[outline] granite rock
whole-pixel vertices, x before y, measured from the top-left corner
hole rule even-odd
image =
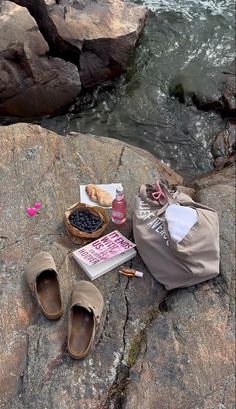
[[[117,274],[117,270],[105,275],[94,282],[104,295],[105,307],[99,331],[96,338],[94,347],[86,359],[79,361],[72,360],[64,349],[67,331],[67,309],[73,284],[87,277],[72,258],[71,253],[77,247],[69,237],[63,223],[64,211],[72,204],[79,200],[79,185],[90,182],[103,183],[118,181],[123,183],[128,203],[128,221],[121,230],[127,237],[131,236],[131,214],[135,196],[139,184],[168,176],[170,182],[182,183],[182,178],[169,169],[167,174],[164,165],[152,156],[152,161],[131,147],[115,140],[91,135],[75,134],[68,136],[61,136],[38,126],[19,124],[0,128],[1,162],[0,166],[1,206],[0,238],[1,264],[0,274],[1,290],[1,305],[0,314],[1,324],[0,393],[1,407],[37,409],[49,407],[57,409],[69,408],[80,409],[100,408],[107,400],[116,383],[117,377],[123,367],[127,368],[126,363],[130,340],[158,306],[166,293],[161,285],[155,282],[138,257],[133,262],[133,266],[144,272],[144,278],[131,280]],[[62,293],[66,308],[63,318],[57,322],[51,322],[42,316],[27,287],[24,276],[26,263],[32,256],[42,250],[48,251],[53,255],[60,276]],[[42,203],[42,208],[36,217],[28,218],[25,208],[33,205],[37,199]],[[111,224],[107,231],[112,229]]]
[[[232,184],[232,177],[225,177],[226,169],[206,177],[202,185],[198,181],[194,186],[197,190],[195,200],[213,208],[218,211],[220,224],[221,274],[215,279],[187,289],[181,289],[171,292],[159,306],[159,313],[154,321],[147,327],[135,361],[129,371],[130,382],[126,390],[123,408],[128,409],[143,407],[153,409],[234,409],[235,405],[235,229],[234,225],[235,213],[235,188]],[[218,184],[220,173],[224,174],[224,184]]]
[[[17,6],[5,1],[0,16],[0,115],[4,116],[25,117],[31,117],[56,114],[71,105],[80,92],[81,88],[80,78],[78,70],[76,66],[61,59],[48,57],[48,46],[38,29],[34,20],[25,8]]]
[[[58,2],[48,2],[48,10],[51,17],[61,38],[74,47],[76,54],[81,52],[80,68],[68,51],[67,60],[50,56],[50,50],[38,27],[26,8],[18,6],[8,1],[2,2],[0,10],[0,116],[27,117],[33,117],[57,114],[67,109],[76,99],[79,95],[81,90],[81,81],[84,88],[90,88],[104,81],[119,75],[126,70],[132,53],[143,29],[147,12],[144,7],[118,0],[112,1],[108,0],[90,1],[75,0],[71,1],[67,0]]]
[[[54,22],[61,37],[81,49],[80,70],[81,81],[84,88],[90,88],[102,82],[117,76],[126,71],[133,52],[143,30],[148,11],[143,6],[120,0],[99,0],[95,2],[90,0],[61,0],[59,6],[50,7],[50,15]]]
[[[159,178],[168,179],[170,185],[183,186],[183,179],[148,153],[113,139],[73,133],[63,137],[36,125],[18,124],[0,128],[0,147],[1,151],[0,178],[1,215],[0,234],[1,267],[0,271],[1,297],[0,317],[1,321],[0,394],[0,406],[5,409],[119,409],[147,408],[152,409],[233,409],[235,404],[234,397],[234,308],[234,236],[235,192],[231,177],[227,181],[226,168],[216,174],[218,178],[209,183],[215,174],[200,184],[199,180],[195,185],[195,199],[218,210],[220,222],[221,274],[215,279],[187,289],[181,289],[167,293],[162,286],[153,279],[138,256],[131,263],[133,267],[144,272],[143,279],[131,279],[117,275],[117,269],[105,275],[94,282],[103,294],[105,305],[100,327],[89,355],[81,361],[72,360],[66,351],[67,319],[71,290],[76,282],[87,277],[72,258],[71,253],[77,247],[69,237],[63,223],[64,210],[79,199],[79,185],[93,181],[97,183],[119,181],[123,183],[128,203],[128,219],[121,231],[127,238],[132,236],[131,217],[135,194],[139,185],[145,182],[152,182]],[[42,250],[49,251],[54,257],[60,277],[62,294],[66,308],[62,319],[52,323],[42,316],[26,285],[24,274],[26,264],[32,255]],[[35,218],[29,218],[24,210],[37,200],[41,201],[43,207]],[[218,184],[220,173],[224,173],[224,183]],[[107,231],[112,229],[111,223]]]
[[[197,108],[204,111],[213,110],[230,119],[235,120],[236,114],[236,81],[235,58],[230,64],[226,66],[220,71],[215,73],[214,78],[209,78],[201,74],[199,75],[198,67],[196,72],[189,71],[188,69],[182,71],[177,74],[171,85],[171,94],[173,95],[182,103],[189,101],[193,101]]]

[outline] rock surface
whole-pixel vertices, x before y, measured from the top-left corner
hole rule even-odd
[[[227,183],[226,168],[222,172],[214,173],[207,178],[198,179],[197,183],[193,184],[198,190],[195,196],[195,200],[214,208],[218,211],[220,223],[221,275],[215,279],[197,286],[172,292],[159,307],[160,312],[156,320],[148,327],[140,345],[138,358],[129,373],[130,383],[126,391],[125,409],[133,409],[140,407],[145,407],[152,409],[235,409],[235,331],[235,229],[234,225],[235,213],[235,183],[229,175]],[[219,184],[219,174],[224,172],[224,184]],[[231,166],[231,174],[235,174],[235,167]]]
[[[220,170],[224,167],[235,161],[236,157],[236,124],[229,123],[227,127],[219,132],[215,137],[212,143],[211,150],[214,160],[214,167]]]
[[[213,110],[231,119],[236,119],[236,70],[235,66],[236,60],[235,58],[230,65],[216,75],[215,76],[213,81],[203,77],[199,84],[191,73],[182,72],[177,75],[171,87],[171,93],[183,103],[190,99],[194,102],[198,109],[205,110],[203,111]]]
[[[235,164],[232,164],[219,171],[215,170],[214,170],[205,175],[200,176],[197,178],[189,182],[190,187],[198,190],[215,185],[228,185],[235,186]]]
[[[62,0],[59,7],[55,6],[51,9],[50,14],[62,38],[82,49],[80,64],[80,70],[81,82],[85,88],[89,88],[103,81],[114,77],[126,71],[132,53],[143,29],[147,13],[144,7],[136,5],[130,2],[124,2],[120,0],[99,0],[95,2],[88,0]]]
[[[61,59],[47,57],[48,49],[47,44],[40,33],[33,19],[25,8],[16,6],[9,2],[4,2],[0,16],[0,115],[20,117],[32,117],[40,115],[49,115],[60,112],[71,104],[79,94],[81,89],[80,77],[76,66]]]
[[[57,5],[56,2],[49,2],[48,6],[50,15],[61,37],[82,51],[80,63],[80,75],[76,65],[58,58],[48,57],[49,49],[34,20],[26,9],[7,1],[1,2],[0,17],[0,115],[20,117],[34,117],[59,113],[73,103],[81,89],[81,80],[84,87],[90,87],[118,75],[127,69],[129,59],[144,26],[146,11],[144,7],[118,0],[113,1],[105,0],[100,0],[96,2],[77,0],[70,1],[66,0]]]
[[[222,93],[223,101],[227,110],[232,113],[233,116],[236,117],[236,58],[235,58],[229,67],[224,70],[223,75],[223,84]]]
[[[67,311],[59,322],[50,322],[41,315],[27,288],[24,278],[24,270],[27,262],[33,254],[43,249],[52,253],[59,271],[64,302],[68,309],[72,285],[86,276],[71,257],[71,251],[77,247],[69,238],[63,224],[64,209],[78,200],[80,183],[122,181],[129,205],[127,225],[120,230],[129,238],[131,234],[131,215],[135,194],[140,183],[152,181],[160,177],[168,180],[170,184],[184,185],[182,178],[151,156],[115,140],[80,134],[73,134],[63,137],[38,126],[19,124],[0,128],[0,146],[2,157],[0,167],[1,193],[0,249],[1,253],[0,286],[1,290],[0,311],[1,326],[0,389],[0,407],[7,409],[110,409],[115,408],[180,409],[233,409],[234,400],[233,387],[234,354],[232,317],[233,307],[233,194],[235,188],[231,185],[203,185],[197,192],[198,199],[218,209],[221,225],[222,275],[215,280],[189,289],[174,291],[168,295],[161,285],[154,281],[138,256],[133,261],[133,266],[144,272],[144,279],[127,279],[114,271],[98,279],[95,283],[104,295],[105,306],[101,324],[93,348],[83,361],[73,361],[64,349],[67,331]],[[42,208],[37,217],[31,219],[26,216],[25,208],[33,204],[36,199],[42,201]]]
[[[1,287],[1,326],[0,389],[1,405],[8,403],[8,408],[48,408],[48,401],[53,408],[78,408],[85,409],[102,407],[112,389],[114,383],[129,349],[130,339],[163,298],[165,293],[161,285],[155,283],[138,258],[133,264],[146,273],[141,281],[118,277],[117,270],[97,280],[96,284],[104,295],[105,310],[94,350],[81,362],[73,361],[64,350],[67,328],[67,312],[59,322],[52,323],[41,316],[28,290],[24,280],[24,270],[26,263],[32,255],[43,249],[52,252],[59,270],[64,301],[67,307],[73,283],[87,278],[70,256],[71,251],[77,247],[67,236],[63,223],[64,210],[79,199],[79,184],[91,182],[104,182],[121,181],[126,189],[129,206],[129,217],[127,225],[121,230],[129,237],[131,233],[131,223],[130,216],[136,190],[140,183],[162,177],[181,184],[183,179],[152,157],[152,161],[134,150],[118,141],[81,134],[62,137],[37,126],[20,124],[0,128],[0,142],[2,158],[0,167],[1,189],[1,224],[0,231],[1,265],[0,275]],[[26,215],[25,208],[33,204],[36,199],[42,201],[42,209],[37,217],[31,219]]]

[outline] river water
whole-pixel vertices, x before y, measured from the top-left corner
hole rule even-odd
[[[210,144],[216,133],[224,126],[224,122],[219,116],[212,112],[199,112],[189,100],[184,105],[171,96],[170,90],[172,85],[180,78],[192,90],[201,95],[214,93],[216,88],[216,74],[228,63],[232,61],[235,47],[235,0],[147,0],[143,2],[137,1],[135,3],[144,4],[149,8],[150,12],[144,33],[136,52],[133,64],[126,76],[117,81],[113,88],[97,91],[92,103],[85,104],[82,108],[76,106],[66,115],[49,119],[41,120],[41,124],[62,134],[72,131],[77,131],[111,137],[145,148],[185,177],[191,177],[209,170],[212,166],[212,159],[210,151]]]

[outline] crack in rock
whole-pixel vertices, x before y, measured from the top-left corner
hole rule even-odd
[[[114,294],[119,286],[120,282],[120,278],[118,275],[118,278],[115,284],[113,289],[111,290],[110,295],[107,301],[107,308],[105,320],[101,329],[101,333],[99,338],[98,339],[95,344],[95,347],[97,347],[107,335],[107,328],[109,328],[110,315],[111,309],[111,302]]]
[[[122,408],[125,398],[125,391],[127,384],[129,381],[129,367],[123,363],[124,356],[126,349],[127,344],[126,339],[126,330],[129,319],[129,303],[127,293],[129,286],[130,279],[127,279],[127,281],[124,292],[125,301],[126,309],[126,314],[123,326],[123,350],[119,358],[119,362],[116,368],[116,375],[115,379],[110,388],[106,399],[102,407],[103,409]],[[120,283],[120,276],[117,282]]]
[[[14,242],[12,243],[10,243],[2,248],[0,250],[5,250],[5,249],[13,246],[20,243],[25,240],[33,236],[36,237],[40,237],[55,236],[63,236],[63,234],[61,233],[53,233],[41,234],[33,233],[29,235],[24,237],[20,238]]]
[[[119,157],[117,168],[115,174],[115,176],[117,176],[119,169],[122,164],[122,160],[125,149],[125,146],[122,146],[121,151]]]

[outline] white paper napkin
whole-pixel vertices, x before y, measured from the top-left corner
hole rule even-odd
[[[122,184],[120,183],[113,183],[109,184],[97,184],[95,185],[111,194],[113,200],[116,196],[116,189],[117,187],[122,188]],[[93,206],[96,206],[97,204],[91,200],[87,194],[85,189],[87,185],[80,185],[80,202]],[[107,209],[112,207],[107,207],[99,206]]]
[[[168,228],[171,238],[177,242],[181,241],[185,237],[196,222],[197,222],[198,218],[197,211],[189,207],[172,204],[166,209],[165,216],[168,224]]]

